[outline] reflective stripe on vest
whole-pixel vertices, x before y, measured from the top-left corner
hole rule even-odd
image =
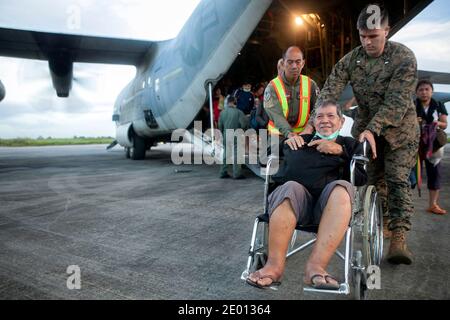
[[[299,133],[303,131],[309,119],[310,109],[310,96],[311,80],[308,76],[301,75],[300,82],[300,90],[299,109],[298,118],[296,124],[292,128],[292,132]],[[273,87],[277,95],[280,104],[282,108],[284,117],[288,120],[289,108],[286,96],[284,84],[281,78],[279,76],[271,81]],[[275,126],[273,121],[271,119],[268,124],[268,129],[269,133],[273,134],[282,135],[279,131]]]

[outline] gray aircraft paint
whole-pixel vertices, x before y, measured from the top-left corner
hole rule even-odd
[[[194,11],[176,39],[159,42],[137,41],[122,39],[114,39],[23,31],[0,28],[0,35],[3,40],[1,50],[2,55],[33,59],[50,60],[49,53],[59,49],[58,43],[68,43],[73,51],[74,62],[86,62],[132,64],[136,66],[136,76],[120,93],[114,105],[114,117],[117,127],[117,140],[123,146],[132,147],[132,131],[143,137],[156,141],[162,136],[166,136],[176,129],[188,127],[206,101],[208,81],[214,85],[226,73],[253,31],[272,2],[271,0],[202,0]],[[449,83],[449,75],[437,72],[419,71],[419,77],[425,76],[435,83]],[[340,102],[344,102],[351,98],[352,92],[349,85],[340,97]],[[440,100],[448,101],[448,95],[436,92],[434,96]],[[5,94],[5,88],[0,84],[0,101]],[[16,39],[28,39],[25,46]],[[148,120],[153,120],[150,126]],[[67,79],[73,76],[68,74]]]
[[[5,93],[5,90],[4,86],[1,81],[0,82],[0,101],[2,101],[4,99],[6,91]]]
[[[207,92],[206,87],[208,82],[216,83],[230,67],[270,4],[271,0],[252,1],[248,0],[223,0],[211,1],[203,0],[197,7],[177,37],[169,41],[155,43],[142,63],[138,66],[136,77],[121,93],[116,101],[114,113],[119,115],[119,126],[128,126],[132,124],[135,132],[142,136],[151,137],[169,133],[175,129],[187,127],[198,113],[206,99]],[[151,110],[158,125],[157,129],[149,128],[143,116],[145,110]]]

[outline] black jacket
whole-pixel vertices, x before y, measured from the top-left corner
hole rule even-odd
[[[419,99],[416,99],[416,110],[417,116],[423,119],[426,123],[426,124],[430,124],[434,121],[433,114],[437,111],[438,115],[440,116],[441,114],[448,115],[445,105],[433,99],[431,99],[430,105],[427,113],[425,113],[425,111]]]
[[[284,160],[278,173],[273,178],[276,183],[284,183],[288,181],[296,181],[305,186],[314,197],[318,197],[326,185],[331,182],[337,180],[346,180],[350,182],[350,163],[354,154],[363,154],[362,144],[353,138],[349,137],[338,136],[335,142],[339,144],[343,147],[343,154],[339,156],[320,153],[315,147],[310,147],[306,146],[297,150],[291,150],[288,145],[284,144],[283,150],[284,154]],[[355,185],[360,186],[367,183],[367,175],[362,165],[357,164],[355,171]],[[302,135],[307,144],[312,140],[313,135]]]

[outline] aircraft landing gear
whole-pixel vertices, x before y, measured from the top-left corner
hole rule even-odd
[[[146,147],[146,143],[145,139],[135,134],[133,137],[132,141],[133,143],[133,147],[128,148],[127,146],[125,149],[126,157],[131,159],[134,160],[141,160],[145,159]]]

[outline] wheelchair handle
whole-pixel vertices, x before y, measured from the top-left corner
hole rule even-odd
[[[363,144],[363,154],[361,155],[354,155],[350,163],[350,177],[352,185],[355,185],[355,168],[357,163],[363,165],[365,170],[366,170],[366,166],[369,162],[370,161],[367,154],[368,154],[368,150],[370,150],[370,145],[367,140],[368,139],[364,139]]]
[[[360,158],[356,159],[359,160],[363,161],[366,164],[370,161],[369,156],[369,152],[371,152],[371,146],[368,140],[366,139],[364,139],[363,144],[363,158],[359,159]]]
[[[364,139],[363,144],[363,154],[365,157],[369,157],[368,156],[369,151],[371,151],[371,147],[370,144],[367,139]]]

